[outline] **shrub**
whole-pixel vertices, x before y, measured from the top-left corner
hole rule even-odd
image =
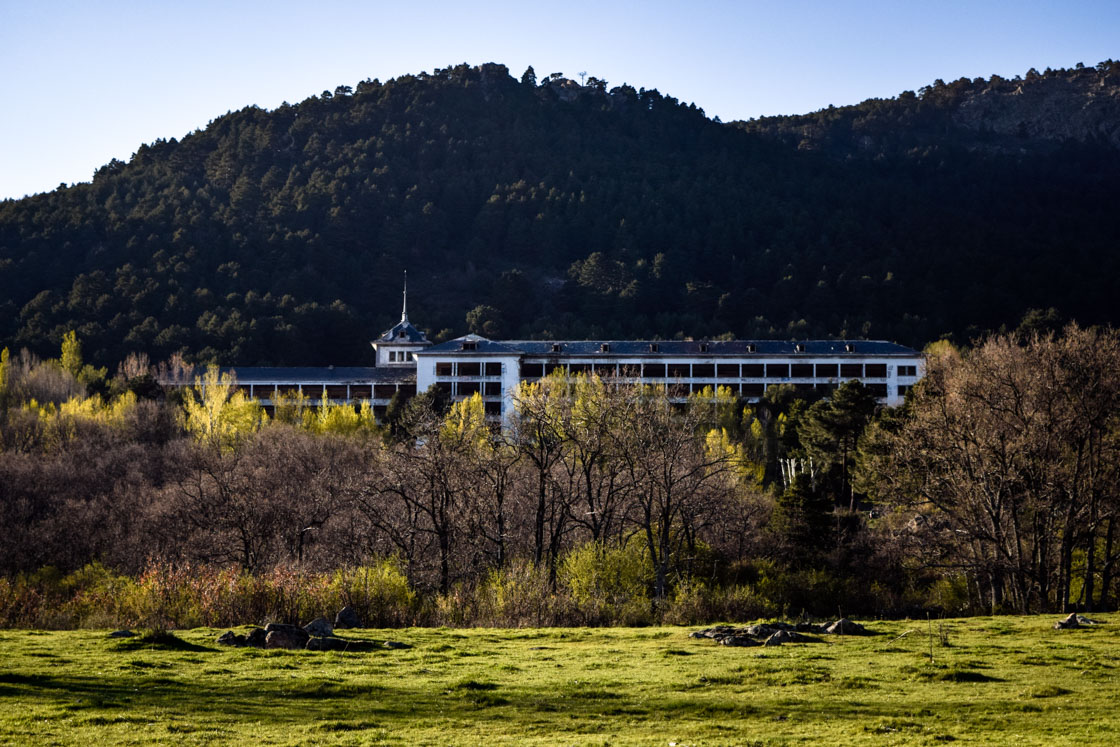
[[[645,625],[652,621],[652,603],[650,588],[653,578],[653,569],[646,546],[635,536],[620,547],[609,547],[599,543],[588,543],[568,553],[560,564],[559,579],[570,594],[577,613],[585,624]]]

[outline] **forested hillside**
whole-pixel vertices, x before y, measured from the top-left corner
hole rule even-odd
[[[0,205],[0,346],[51,353],[67,330],[77,329],[88,359],[104,365],[139,350],[157,360],[183,350],[193,360],[248,364],[369,364],[368,339],[389,326],[399,311],[400,274],[410,271],[410,316],[437,338],[473,329],[495,336],[615,337],[734,336],[742,337],[873,336],[918,345],[947,333],[963,338],[1016,321],[1029,309],[1053,307],[1083,323],[1116,322],[1120,176],[1116,108],[1120,66],[1110,61],[1089,69],[1030,74],[1023,80],[964,81],[802,117],[723,124],[659,91],[525,74],[518,80],[502,65],[460,66],[383,82],[368,80],[270,111],[252,107],[226,114],[188,136],[141,146],[128,164],[113,161],[90,182]]]

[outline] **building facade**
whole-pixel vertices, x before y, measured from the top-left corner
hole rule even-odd
[[[434,387],[454,402],[480,393],[490,418],[507,420],[513,415],[515,395],[521,382],[532,382],[559,370],[569,375],[585,373],[632,383],[663,387],[671,397],[680,401],[708,387],[726,387],[744,400],[757,401],[770,386],[789,385],[799,390],[829,392],[845,381],[860,380],[887,406],[901,405],[906,392],[924,375],[924,358],[918,351],[891,342],[862,340],[752,341],[496,341],[471,334],[434,346],[407,318],[407,285],[401,321],[372,341],[375,367],[281,368],[238,367],[230,369],[240,389],[270,409],[279,394],[301,392],[313,406],[325,400],[337,404],[369,402],[377,418],[383,419],[390,400],[396,394],[406,398]]]
[[[901,404],[906,392],[924,375],[924,358],[918,351],[893,343],[881,341],[621,341],[494,341],[475,335],[469,335],[415,352],[416,390],[425,391],[433,385],[455,401],[480,393],[489,416],[509,418],[513,410],[513,398],[521,382],[531,382],[559,370],[567,374],[591,373],[628,382],[664,387],[671,398],[683,399],[708,387],[726,387],[745,400],[758,401],[769,386],[790,385],[799,390],[830,391],[845,381],[859,380],[873,392],[881,403],[891,406]]]

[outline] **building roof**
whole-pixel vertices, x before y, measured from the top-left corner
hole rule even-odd
[[[376,341],[385,343],[394,342],[404,342],[425,344],[429,342],[424,334],[408,321],[407,317],[405,317],[390,329],[381,334]]]
[[[231,373],[239,384],[289,383],[294,384],[346,384],[413,383],[416,377],[414,369],[409,368],[371,367],[235,367],[221,369],[223,373]]]
[[[892,342],[864,340],[816,340],[794,341],[762,340],[704,341],[628,341],[606,340],[562,341],[537,340],[493,341],[474,335],[468,335],[420,351],[416,355],[434,355],[465,352],[495,355],[519,355],[535,357],[579,357],[602,356],[616,357],[699,356],[743,356],[747,355],[770,356],[917,356],[919,351]],[[473,344],[473,349],[464,348],[464,343]]]

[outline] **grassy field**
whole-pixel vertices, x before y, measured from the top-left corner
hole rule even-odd
[[[304,744],[634,744],[665,745],[866,743],[871,744],[997,743],[1090,745],[1120,743],[1120,615],[1102,615],[1100,628],[1056,632],[1049,627],[1060,616],[959,619],[943,623],[948,645],[941,644],[935,622],[932,645],[926,621],[868,622],[878,636],[826,638],[827,643],[736,649],[688,637],[689,628],[496,630],[490,629],[357,631],[353,637],[399,640],[412,648],[364,653],[327,653],[226,649],[213,643],[221,630],[202,629],[177,632],[184,645],[154,646],[107,638],[107,631],[0,631],[0,743],[56,744],[219,743]]]

